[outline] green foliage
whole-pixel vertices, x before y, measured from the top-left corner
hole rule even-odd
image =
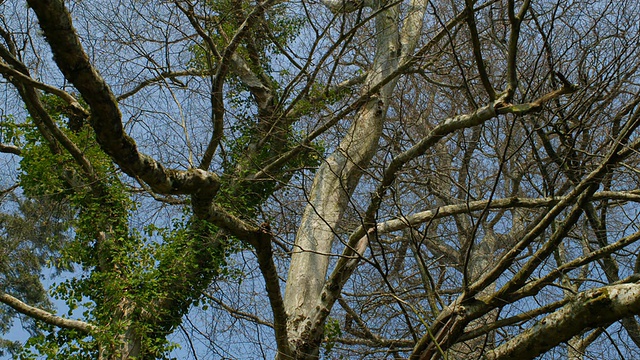
[[[303,17],[290,11],[288,3],[280,3],[267,9],[264,15],[253,22],[251,32],[240,45],[237,53],[244,58],[253,66],[258,66],[259,62],[268,67],[257,67],[252,70],[262,73],[265,69],[269,73],[269,56],[280,54],[280,48],[285,47],[297,37],[305,21]],[[254,10],[255,6],[252,2],[244,0],[215,0],[207,2],[213,13],[214,21],[208,22],[206,30],[221,53],[249,14]],[[190,65],[195,68],[208,69],[210,65],[208,61],[209,55],[205,50],[206,46],[194,46],[191,50],[194,56],[191,60]]]
[[[283,184],[287,183],[293,174],[301,169],[318,167],[320,163],[320,154],[324,154],[324,147],[320,144],[313,144],[312,149],[292,158],[279,171],[279,175],[273,175],[267,179],[246,182],[240,181],[248,175],[254,173],[280,156],[299,144],[302,139],[302,134],[295,134],[291,126],[279,136],[271,136],[265,141],[261,141],[264,135],[261,131],[258,124],[249,120],[234,128],[240,135],[231,141],[227,139],[226,144],[229,150],[223,164],[224,171],[222,193],[219,197],[224,204],[238,215],[244,218],[254,217],[260,205]],[[261,146],[254,146],[259,142]]]
[[[18,123],[13,115],[4,115],[0,117],[0,143],[13,145],[19,147],[21,147],[23,143],[22,139],[24,134],[24,125]]]
[[[98,356],[95,339],[81,334],[73,330],[65,329],[59,329],[49,326],[44,326],[43,333],[32,337],[28,340],[23,348],[19,353],[18,358],[22,360],[33,360],[38,359],[44,356],[48,359],[57,360],[62,360],[66,359],[75,360],[85,360],[96,359]]]
[[[68,138],[73,141],[91,163],[95,172],[102,181],[99,185],[91,183],[80,166],[68,152],[54,152],[35,126],[29,126],[24,133],[25,143],[20,164],[21,171],[20,182],[25,194],[33,198],[47,197],[56,200],[69,202],[70,206],[78,212],[74,224],[75,240],[66,250],[66,259],[71,263],[80,263],[86,269],[97,265],[97,251],[111,250],[90,248],[87,244],[95,243],[97,229],[110,229],[118,237],[128,237],[128,213],[133,207],[125,188],[116,175],[116,170],[110,158],[101,150],[96,141],[92,129],[85,125],[74,132],[64,125],[66,119],[60,108],[59,99],[51,96],[43,97],[51,115]],[[113,235],[108,242],[114,243]]]
[[[335,344],[335,340],[341,336],[342,334],[340,327],[340,322],[336,319],[332,318],[328,318],[325,324],[324,331],[325,340],[323,344],[324,348],[324,353],[325,357],[329,355],[333,348]]]
[[[199,304],[201,294],[214,279],[225,281],[241,281],[243,275],[230,261],[230,255],[245,249],[244,244],[207,222],[195,218],[190,209],[185,209],[184,215],[166,227],[150,225],[143,229],[131,229],[128,219],[135,205],[112,160],[102,151],[85,119],[76,117],[62,100],[54,96],[42,95],[41,99],[53,121],[91,164],[93,173],[85,168],[59,143],[51,144],[42,133],[47,131],[30,119],[18,126],[12,117],[0,124],[0,136],[3,142],[18,145],[22,150],[20,185],[26,198],[65,205],[64,231],[67,237],[58,239],[49,260],[32,267],[33,277],[21,276],[36,286],[38,298],[26,299],[30,304],[39,305],[48,299],[38,279],[42,266],[49,263],[60,269],[80,270],[76,277],[60,281],[50,295],[67,303],[70,316],[79,309],[84,309],[83,320],[99,326],[99,331],[91,336],[38,323],[34,325],[33,336],[19,354],[22,359],[33,359],[43,356],[52,359],[95,359],[99,351],[115,354],[120,350],[123,333],[141,340],[144,356],[159,358],[172,347],[165,337],[178,325],[191,306]],[[245,177],[299,144],[303,137],[287,122],[270,118],[278,124],[276,134],[263,141],[270,119],[258,118],[253,100],[239,80],[232,76],[226,84],[231,105],[245,109],[246,118],[239,120],[234,131],[239,135],[235,140],[224,139],[226,148],[222,189],[216,201],[243,218],[255,216],[261,204],[299,169],[317,166],[320,158],[312,151],[293,158],[270,179],[262,181],[244,181]],[[283,3],[270,8],[254,22],[250,34],[242,40],[236,52],[256,74],[279,89],[271,67],[272,57],[296,38],[303,21],[288,13],[288,4]],[[219,0],[210,2],[210,7],[220,18],[220,23],[208,22],[206,29],[219,49],[223,49],[256,5],[248,1]],[[193,46],[193,68],[212,70],[216,65],[203,47]],[[315,151],[324,152],[318,145]]]
[[[49,262],[61,269],[71,269],[77,264],[82,271],[80,276],[60,282],[51,294],[69,305],[69,315],[78,308],[84,308],[83,319],[99,326],[101,331],[90,336],[40,325],[22,353],[21,358],[30,359],[39,354],[54,359],[77,359],[94,358],[99,345],[103,351],[117,353],[121,334],[129,333],[141,340],[145,353],[158,358],[172,346],[165,338],[174,329],[191,306],[199,303],[201,294],[214,279],[234,281],[241,281],[243,275],[229,261],[231,255],[244,249],[244,245],[236,239],[225,234],[212,224],[194,218],[189,208],[167,228],[153,225],[139,231],[129,227],[129,216],[135,206],[112,161],[97,144],[93,130],[80,119],[74,119],[62,101],[54,96],[42,96],[42,100],[55,123],[90,163],[94,173],[89,173],[59,144],[49,144],[38,127],[29,118],[22,126],[2,127],[2,137],[23,148],[20,166],[20,183],[26,197],[65,205],[67,210],[66,229],[73,229],[54,251],[58,255]],[[224,163],[223,184],[217,201],[243,218],[255,216],[266,199],[300,169],[318,166],[324,149],[320,145],[291,159],[267,180],[245,181],[246,176],[256,171],[299,144],[303,138],[288,122],[276,120],[276,133],[264,139],[266,119],[251,115],[252,103],[240,83],[231,86],[236,106],[247,108],[246,117],[238,122],[234,131],[239,137],[223,140],[226,148]],[[248,37],[237,51],[258,74],[269,77],[268,56],[279,51],[273,41],[285,43],[293,39],[299,28],[298,20],[286,17],[285,4],[269,10],[256,26],[258,36]],[[194,62],[206,67],[206,54],[194,49]],[[226,32],[232,35],[240,23],[225,20]],[[219,11],[236,6],[233,2],[224,0],[215,4]],[[250,11],[248,2],[243,4],[238,15],[239,22]],[[213,36],[223,47],[226,40],[221,32]],[[32,282],[40,284],[36,275]],[[47,298],[41,288],[42,299]],[[221,29],[209,29],[214,33]]]
[[[146,246],[143,238],[129,231],[128,216],[134,206],[125,187],[117,176],[115,167],[110,158],[99,148],[91,128],[86,125],[71,129],[59,99],[51,96],[42,96],[49,113],[59,127],[91,163],[95,174],[87,174],[67,151],[58,151],[45,140],[37,127],[28,120],[25,127],[20,179],[24,194],[31,198],[67,204],[72,213],[68,225],[72,225],[74,237],[68,240],[58,249],[60,266],[69,268],[78,263],[84,271],[83,276],[62,282],[53,291],[53,296],[66,301],[72,312],[84,299],[92,300],[82,304],[86,309],[85,320],[108,325],[103,339],[84,340],[84,335],[61,331],[48,331],[48,335],[34,338],[30,344],[39,344],[33,349],[38,352],[48,351],[59,355],[46,354],[51,358],[84,358],[91,344],[108,340],[113,342],[121,324],[110,322],[122,299],[122,295],[146,281],[149,271],[155,264],[150,247]],[[132,301],[148,302],[151,295],[147,292],[135,292]],[[96,176],[100,181],[93,181]]]
[[[299,135],[286,119],[278,119],[279,114],[271,114],[264,117],[257,113],[254,100],[247,89],[232,73],[226,83],[225,101],[239,112],[246,114],[231,125],[231,135],[223,141],[227,150],[223,162],[223,183],[217,201],[242,218],[251,218],[255,216],[260,205],[299,169],[318,166],[320,159],[317,154],[325,151],[321,145],[312,145],[313,149],[291,160],[268,179],[248,182],[242,180],[248,175],[254,173],[300,143],[303,137]],[[236,52],[251,69],[253,73],[270,83],[274,90],[280,89],[277,79],[279,75],[274,72],[272,64],[278,54],[297,38],[306,19],[299,14],[291,11],[289,3],[279,3],[266,9],[264,14],[251,23],[250,33],[241,39]],[[212,39],[219,53],[222,53],[247,17],[255,8],[255,3],[243,0],[210,0],[207,4],[213,14],[214,21],[208,21],[206,30]],[[209,54],[205,45],[192,46],[191,66],[200,69],[214,69],[218,65],[212,62],[213,56]],[[279,94],[273,94],[276,100]]]
[[[290,11],[290,4],[281,3],[268,8],[263,15],[251,22],[251,27],[248,34],[244,36],[237,46],[235,54],[241,57],[250,68],[254,74],[271,83],[274,89],[279,89],[279,84],[276,79],[283,74],[282,69],[274,70],[273,61],[298,35],[306,20],[297,13]],[[232,38],[248,16],[255,8],[255,3],[244,0],[215,0],[207,2],[213,13],[213,21],[206,22],[205,29],[212,40],[219,54],[223,53]],[[246,86],[231,72],[225,83],[226,88],[225,99],[231,106],[239,108],[253,106],[254,102]],[[190,47],[192,57],[188,63],[191,68],[208,71],[217,70],[218,62],[205,44],[200,44]]]

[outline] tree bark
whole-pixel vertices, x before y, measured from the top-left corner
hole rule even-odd
[[[5,293],[0,293],[0,302],[5,304],[17,311],[23,314],[44,322],[48,324],[63,328],[72,329],[85,333],[90,333],[96,329],[95,326],[89,323],[77,320],[63,318],[52,314],[41,309],[31,306],[12,296]]]
[[[347,133],[335,151],[321,166],[315,176],[308,198],[309,203],[306,207],[297,234],[285,294],[285,306],[289,319],[289,338],[294,348],[298,349],[297,356],[316,358],[320,340],[322,323],[309,323],[318,310],[317,304],[325,281],[330,259],[329,255],[336,235],[335,230],[362,175],[362,169],[366,168],[376,151],[389,102],[389,97],[394,90],[396,77],[382,87],[379,93],[372,96],[358,111]],[[374,63],[365,82],[365,89],[375,86],[397,69],[401,52],[398,4],[380,12],[375,18],[377,35]]]
[[[640,284],[634,283],[608,286],[583,292],[577,295],[575,299],[564,307],[540,320],[537,324],[495,349],[486,354],[485,359],[494,360],[519,359],[517,360],[533,359],[541,354],[581,333],[586,329],[604,326],[621,319],[638,314],[640,310]]]

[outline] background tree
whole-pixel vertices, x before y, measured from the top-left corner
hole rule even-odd
[[[51,358],[152,359],[170,355],[175,334],[185,335],[181,345],[193,355],[293,359],[328,357],[374,357],[523,359],[560,353],[571,358],[637,355],[640,343],[637,239],[638,163],[640,10],[635,2],[435,1],[324,0],[320,3],[240,0],[99,3],[28,0],[3,3],[0,53],[5,103],[0,131],[4,178],[0,240],[5,244],[0,263],[0,313],[7,320],[19,313],[35,320],[30,341],[22,349],[12,343],[8,350],[26,359],[41,354]],[[52,312],[37,277],[47,263],[56,271],[71,270],[52,290],[73,309],[82,304],[83,319],[72,320]]]

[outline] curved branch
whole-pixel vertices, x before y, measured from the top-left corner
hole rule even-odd
[[[29,0],[28,4],[36,13],[41,28],[52,50],[55,62],[66,78],[75,86],[91,108],[91,124],[101,147],[125,173],[134,177],[138,176],[150,186],[154,191],[165,194],[182,194],[199,193],[212,195],[216,193],[219,187],[219,177],[215,174],[195,169],[183,171],[165,169],[158,161],[139,152],[135,141],[124,133],[121,114],[116,98],[105,81],[91,63],[81,44],[72,23],[70,14],[61,0],[42,1]]]
[[[448,135],[459,130],[479,125],[504,113],[514,113],[512,106],[505,106],[508,94],[504,94],[497,99],[469,114],[459,115],[445,120],[433,129],[426,137],[409,149],[396,156],[385,170],[382,180],[373,194],[372,199],[364,215],[363,223],[364,225],[350,235],[347,245],[332,272],[323,286],[321,299],[318,303],[320,308],[327,308],[334,302],[345,283],[357,266],[368,246],[369,238],[374,235],[376,230],[375,217],[387,190],[395,180],[397,173],[410,161],[422,155],[430,148]],[[544,95],[532,104],[540,104],[561,95],[575,91],[573,87],[564,87]],[[532,106],[522,111],[526,113],[538,111],[539,106]],[[560,202],[555,208],[563,209],[566,204],[559,206]],[[489,279],[488,275],[481,279],[485,281]],[[477,286],[486,284],[483,282],[477,282]]]
[[[571,300],[567,298],[562,299],[544,306],[503,319],[489,323],[488,325],[480,327],[464,333],[457,341],[459,343],[485,335],[495,330],[508,326],[512,326],[512,325],[525,322],[535,318],[540,315],[549,313],[567,304]]]
[[[495,349],[488,352],[485,358],[490,360],[511,359],[532,359],[552,348],[564,342],[588,329],[607,325],[615,321],[640,313],[640,283],[614,285],[586,291],[581,293],[571,302],[559,310],[549,315],[527,330]]]
[[[483,58],[479,36],[475,19],[475,13],[473,10],[474,0],[466,0],[466,19],[470,34],[474,56],[480,78],[483,85],[491,101],[495,100],[496,94],[488,75],[485,62]]]
[[[221,300],[217,298],[209,293],[203,291],[202,295],[227,312],[233,317],[240,320],[244,320],[252,322],[256,324],[263,325],[272,328],[275,326],[271,323],[255,315],[238,309],[233,307],[226,304]]]
[[[437,208],[416,213],[400,218],[393,219],[376,224],[376,232],[379,234],[384,234],[400,230],[426,222],[431,220],[473,211],[478,211],[482,210],[486,207],[490,209],[525,208],[534,208],[552,206],[561,201],[564,197],[528,198],[511,197],[500,199],[471,201],[467,203],[448,205]],[[633,191],[604,191],[596,193],[592,196],[592,200],[615,199],[615,200],[640,202],[640,191],[635,190]],[[362,227],[358,227],[354,232],[358,232],[362,231]]]
[[[250,179],[257,179],[266,177],[272,170],[285,163],[301,152],[309,148],[310,144],[318,137],[348,115],[360,108],[378,94],[382,88],[402,74],[408,72],[417,62],[437,45],[447,32],[459,24],[464,18],[464,13],[462,12],[446,24],[444,29],[441,30],[411,56],[408,55],[408,43],[403,43],[401,61],[395,70],[391,71],[380,79],[376,83],[370,84],[364,92],[348,106],[331,116],[326,123],[315,129],[290,150],[281,155],[270,164],[266,166],[254,175],[250,176]],[[395,1],[378,10],[383,11],[400,3],[399,1]],[[416,31],[411,26],[407,26],[407,31]],[[288,113],[289,116],[293,115]]]
[[[82,107],[78,101],[70,94],[60,89],[37,81],[29,76],[16,70],[6,63],[0,62],[0,73],[4,74],[5,76],[10,77],[24,84],[44,91],[59,97],[85,117],[89,115],[88,111]]]
[[[11,145],[0,144],[0,151],[1,153],[5,153],[17,155],[21,155],[22,150],[18,147]]]
[[[14,84],[35,124],[49,142],[49,146],[53,149],[57,148],[56,141],[66,149],[82,169],[93,184],[99,181],[91,163],[84,154],[68,136],[61,130],[58,127],[42,102],[40,94],[35,89],[43,89],[58,96],[68,103],[71,107],[70,111],[79,116],[86,118],[89,113],[80,105],[78,101],[69,94],[61,90],[39,82],[31,78],[23,63],[11,56],[4,51],[2,54],[3,59],[12,62],[15,66],[10,66],[0,61],[0,74]],[[20,155],[21,151],[19,148],[13,146],[1,145],[0,151]],[[21,71],[15,70],[14,67],[18,67]],[[45,132],[51,136],[46,137]]]
[[[5,293],[0,292],[0,302],[4,303],[20,313],[44,322],[48,324],[63,328],[77,330],[84,333],[92,333],[97,329],[94,325],[82,321],[63,318],[52,314],[44,310],[31,306],[12,296]]]

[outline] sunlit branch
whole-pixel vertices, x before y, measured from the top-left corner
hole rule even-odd
[[[12,78],[25,84],[44,91],[59,97],[85,117],[89,116],[89,112],[81,106],[79,102],[70,94],[62,90],[35,80],[29,76],[22,73],[14,69],[6,63],[0,62],[0,73]]]
[[[387,3],[377,9],[357,23],[347,31],[343,33],[325,50],[323,55],[317,60],[313,60],[311,55],[317,51],[318,41],[326,36],[330,31],[334,22],[339,18],[337,14],[325,27],[321,33],[318,33],[310,51],[310,55],[303,67],[289,84],[285,88],[283,92],[282,100],[286,99],[294,88],[299,83],[304,79],[306,83],[304,87],[298,91],[296,96],[292,99],[283,112],[286,118],[297,118],[306,111],[305,99],[312,103],[326,101],[328,92],[341,90],[339,83],[333,90],[331,84],[327,84],[321,96],[315,96],[309,93],[324,65],[339,47],[345,47],[353,38],[359,30],[372,22],[378,14],[400,3],[403,0],[395,0]],[[354,76],[352,85],[363,82],[367,78],[367,74]],[[352,81],[350,78],[341,84],[345,84]]]
[[[401,348],[405,348],[404,351],[411,349],[414,345],[415,342],[413,340],[405,339],[378,339],[378,340],[362,338],[353,338],[341,337],[334,340],[335,342],[347,345],[362,345],[374,348],[387,347],[396,349]]]
[[[625,317],[632,316],[640,312],[640,284],[634,283],[613,285],[584,291],[569,303],[557,311],[549,315],[530,328],[501,345],[485,354],[486,359],[494,360],[505,359],[532,359],[549,349],[588,329],[606,325]]]
[[[365,7],[374,7],[374,1],[370,0],[321,0],[323,5],[324,5],[334,13],[341,14],[345,14],[354,12],[359,10]]]
[[[376,228],[374,220],[383,198],[387,190],[395,180],[397,174],[405,164],[417,157],[423,155],[425,151],[441,140],[447,135],[456,131],[478,125],[499,115],[496,108],[504,109],[503,105],[506,95],[470,114],[462,115],[447,119],[430,131],[428,135],[411,148],[394,157],[385,170],[380,184],[373,194],[372,199],[364,215],[363,223],[366,225],[350,235],[348,243],[323,289],[323,303],[331,303],[340,291],[345,282],[356,267],[368,246],[369,238],[375,234]],[[545,95],[535,102],[537,103],[551,99],[574,90],[562,88]],[[537,111],[539,107],[530,107],[525,113]],[[510,108],[502,111],[510,112]],[[489,284],[482,281],[482,285]],[[479,288],[474,288],[473,293]]]
[[[84,333],[91,333],[95,331],[96,327],[89,323],[77,320],[68,319],[57,316],[38,308],[29,305],[12,296],[2,292],[0,292],[0,302],[1,302],[9,306],[15,310],[23,314],[44,322],[48,324],[63,328],[77,330]]]
[[[141,192],[145,192],[151,196],[155,200],[164,203],[172,205],[187,205],[188,201],[184,199],[167,197],[165,196],[161,196],[157,194],[145,183],[140,179],[136,178],[137,182],[143,189],[133,189],[133,191]]]
[[[230,213],[220,206],[214,203],[209,204],[207,200],[205,204],[199,204],[198,199],[194,198],[192,200],[194,208],[194,211],[199,218],[206,220],[226,230],[244,242],[255,247],[262,232],[260,228],[249,224],[245,221]]]
[[[433,219],[437,219],[454,215],[483,210],[484,208],[495,209],[524,208],[536,208],[552,206],[556,204],[564,197],[530,198],[511,197],[511,198],[472,201],[467,203],[442,206],[432,210],[423,211],[395,219],[376,224],[376,231],[379,235],[388,233],[424,223]],[[592,197],[593,202],[606,199],[612,199],[624,201],[640,202],[640,191],[634,190],[632,191],[605,191],[595,193]],[[353,232],[360,232],[363,228],[358,228]]]
[[[5,153],[17,155],[21,155],[22,151],[22,149],[16,146],[10,145],[0,144],[0,152]]]
[[[317,128],[300,141],[300,143],[279,157],[270,164],[251,177],[251,179],[258,179],[268,175],[272,170],[277,168],[291,159],[309,147],[314,140],[347,116],[359,108],[368,101],[385,85],[400,75],[408,71],[417,63],[420,62],[423,56],[436,46],[449,30],[458,25],[464,20],[464,11],[446,24],[445,29],[442,29],[417,51],[411,56],[403,57],[403,63],[399,64],[397,68],[378,82],[368,87],[366,91],[353,101],[345,108],[329,117],[325,123]],[[393,6],[399,2],[392,2]],[[389,6],[389,3],[385,8]]]

